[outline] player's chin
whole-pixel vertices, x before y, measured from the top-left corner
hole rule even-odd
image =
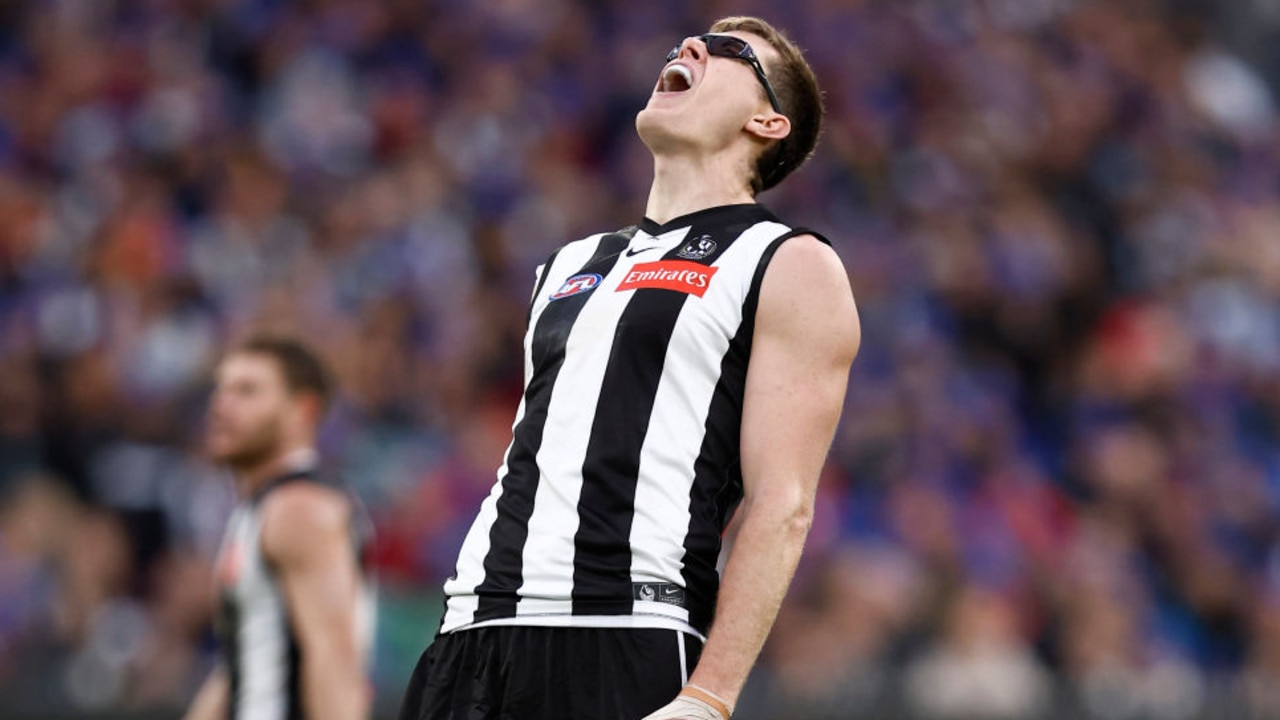
[[[674,93],[654,92],[650,97],[646,105],[640,112],[638,117],[643,116],[669,116],[680,112],[687,105],[685,93]]]
[[[225,435],[220,435],[206,439],[205,446],[206,455],[212,462],[220,464],[227,464],[234,460],[238,454],[238,445],[233,438]]]
[[[635,123],[637,132],[640,137],[651,150],[656,150],[679,142],[686,133],[680,130],[681,125],[679,109],[668,106],[662,103],[652,102],[637,114]]]

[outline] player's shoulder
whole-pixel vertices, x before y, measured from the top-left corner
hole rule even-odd
[[[346,533],[351,519],[352,509],[349,495],[342,489],[326,483],[307,481],[296,481],[279,486],[263,498],[260,504],[263,548],[269,554],[290,554],[295,551],[304,550],[308,543],[320,537],[337,532]]]
[[[811,264],[819,270],[828,272],[838,269],[841,275],[847,276],[843,263],[827,237],[819,232],[804,226],[797,226],[779,216],[763,205],[758,206],[766,224],[773,228],[775,234],[775,241],[770,245],[776,245],[769,260],[771,268],[780,261],[784,265],[795,263],[803,267]]]
[[[291,521],[323,521],[335,519],[345,519],[350,511],[350,498],[344,489],[329,483],[303,480],[283,484],[264,497],[261,503],[261,511],[265,520],[281,520],[287,523]]]
[[[847,269],[838,255],[824,237],[811,233],[802,232],[789,237],[777,248],[765,272],[761,290],[758,322],[767,328],[780,329],[784,335],[800,334],[836,346],[841,354],[856,354],[861,338],[860,322]]]
[[[784,242],[775,250],[766,275],[784,276],[794,282],[818,283],[811,289],[818,291],[829,291],[851,294],[848,272],[843,262],[829,241],[823,236],[809,230],[799,230],[787,236]]]

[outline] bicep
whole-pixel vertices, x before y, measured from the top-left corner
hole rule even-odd
[[[315,512],[294,512],[286,520],[282,512],[276,519],[281,520],[273,533],[273,552],[269,553],[288,607],[292,626],[302,647],[322,646],[328,649],[347,647],[353,641],[360,580],[357,561],[351,545],[348,508],[334,504],[328,507],[310,508]]]
[[[332,542],[328,548],[315,548],[313,561],[285,570],[281,577],[295,629],[304,645],[328,637],[334,633],[352,633],[358,586],[358,575],[348,548],[334,547]]]
[[[858,319],[845,271],[831,250],[809,237],[802,242],[790,240],[779,248],[765,275],[761,289],[745,392],[741,438],[743,477],[747,500],[762,494],[782,500],[809,500],[812,496],[842,409],[849,368],[861,340]]]

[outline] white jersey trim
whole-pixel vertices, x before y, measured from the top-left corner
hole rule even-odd
[[[672,630],[693,635],[705,644],[707,638],[685,622],[663,615],[638,613],[630,616],[579,616],[559,614],[539,615],[523,615],[512,618],[502,618],[467,624],[452,629],[442,630],[442,634],[448,634],[486,627],[510,626],[557,627],[612,629],[651,629]]]

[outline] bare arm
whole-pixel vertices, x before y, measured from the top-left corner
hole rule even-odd
[[[817,484],[843,404],[849,368],[861,342],[859,324],[845,269],[833,251],[809,235],[790,239],[778,249],[763,279],[744,400],[741,459],[745,493],[739,532],[724,569],[715,621],[690,685],[709,691],[732,707],[768,635],[799,560],[811,522]]]
[[[224,720],[229,717],[229,683],[225,672],[221,667],[217,667],[211,673],[196,695],[183,720]]]
[[[370,700],[357,633],[357,614],[360,583],[359,570],[349,536],[350,508],[345,498],[335,490],[308,484],[297,483],[277,489],[265,502],[261,548],[280,578],[292,626],[301,650],[301,683],[303,710],[309,720],[362,720],[369,715]]]

